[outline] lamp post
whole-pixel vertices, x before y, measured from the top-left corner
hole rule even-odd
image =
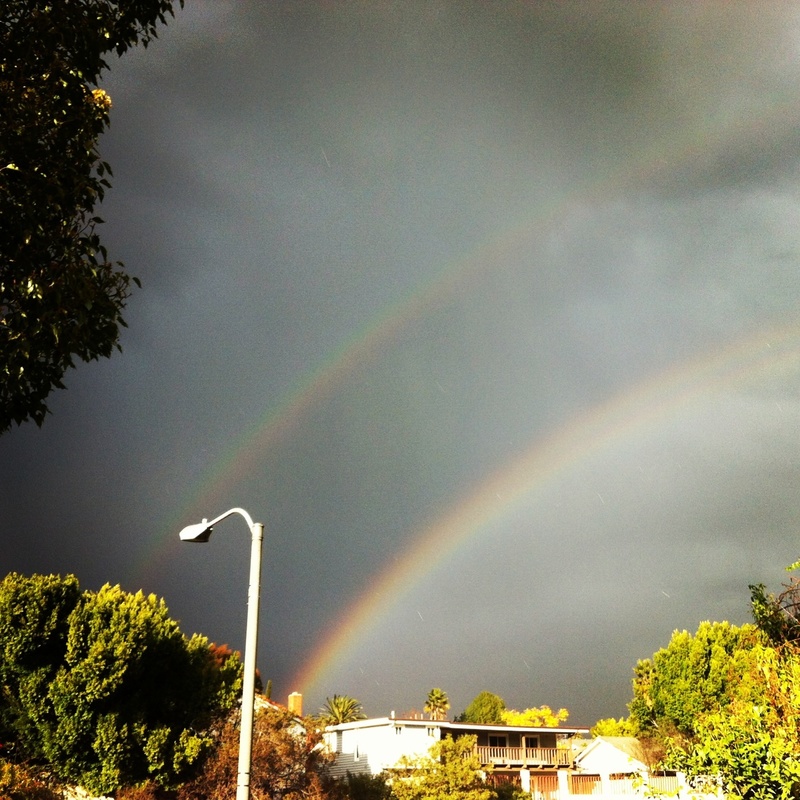
[[[260,523],[254,523],[248,513],[240,508],[233,508],[209,522],[204,518],[202,522],[184,527],[179,534],[182,541],[197,542],[208,542],[214,525],[231,515],[238,514],[244,518],[251,532],[251,553],[246,636],[245,645],[238,770],[236,800],[249,800],[255,694],[255,684],[262,547],[264,526]]]

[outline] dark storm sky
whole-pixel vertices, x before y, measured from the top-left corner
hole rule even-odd
[[[242,521],[225,521],[205,548],[178,544],[179,527],[239,505],[267,526],[259,667],[279,698],[300,690],[312,712],[333,692],[358,696],[371,716],[420,707],[433,685],[447,690],[456,714],[483,688],[496,692],[512,707],[567,706],[576,725],[626,713],[632,666],[666,644],[672,631],[709,619],[748,620],[748,582],[777,586],[798,554],[800,459],[800,226],[800,13],[794,3],[261,2],[189,0],[157,42],[114,63],[103,84],[113,99],[112,125],[99,147],[114,169],[114,186],[102,208],[104,243],[144,285],[130,300],[122,355],[73,370],[41,431],[30,424],[0,438],[2,571],[75,573],[87,589],[109,582],[162,595],[183,628],[238,647],[243,645],[248,549]],[[318,654],[357,608],[362,613],[327,662]]]

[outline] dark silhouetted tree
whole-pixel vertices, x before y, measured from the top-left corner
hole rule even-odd
[[[53,388],[63,388],[62,378],[76,358],[85,361],[108,356],[118,347],[122,313],[133,279],[109,259],[96,230],[101,220],[94,211],[109,186],[110,166],[99,158],[96,142],[109,123],[110,97],[97,86],[108,53],[121,54],[138,43],[145,45],[156,35],[156,25],[173,12],[174,0],[83,0],[79,2],[46,2],[42,0],[4,0],[0,7],[0,433],[31,418],[40,426],[48,410],[46,400]]]

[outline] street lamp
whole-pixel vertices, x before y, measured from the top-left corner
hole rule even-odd
[[[204,518],[202,522],[184,527],[179,534],[182,541],[197,542],[208,542],[214,525],[231,515],[238,514],[245,519],[251,532],[251,555],[248,597],[247,625],[245,645],[240,735],[236,800],[249,800],[255,694],[255,684],[262,547],[264,526],[260,523],[254,523],[248,513],[240,508],[234,508],[210,521]]]

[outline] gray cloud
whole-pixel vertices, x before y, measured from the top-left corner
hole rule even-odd
[[[130,302],[123,355],[75,370],[43,429],[22,428],[0,439],[0,498],[6,570],[75,572],[90,587],[109,581],[160,593],[186,629],[242,646],[247,565],[245,532],[226,522],[206,549],[179,547],[179,526],[239,504],[267,523],[260,667],[280,695],[305,690],[311,710],[333,692],[354,694],[375,714],[421,706],[431,685],[442,685],[458,712],[484,687],[502,694],[510,705],[567,705],[576,724],[625,713],[633,664],[666,643],[671,631],[712,617],[746,621],[748,582],[780,582],[783,565],[796,559],[798,262],[797,15],[794,5],[515,3],[262,4],[194,2],[149,47],[114,64],[106,85],[115,101],[111,129],[101,146],[116,175],[103,212],[108,249],[145,283]],[[586,434],[558,471],[545,464],[512,513],[501,513],[393,598],[379,624],[354,638],[314,687],[292,683],[353,602],[410,549],[415,537],[538,444],[572,429]],[[252,459],[248,442],[300,396],[303,410]],[[594,430],[592,413],[617,397],[630,400],[629,412]]]

